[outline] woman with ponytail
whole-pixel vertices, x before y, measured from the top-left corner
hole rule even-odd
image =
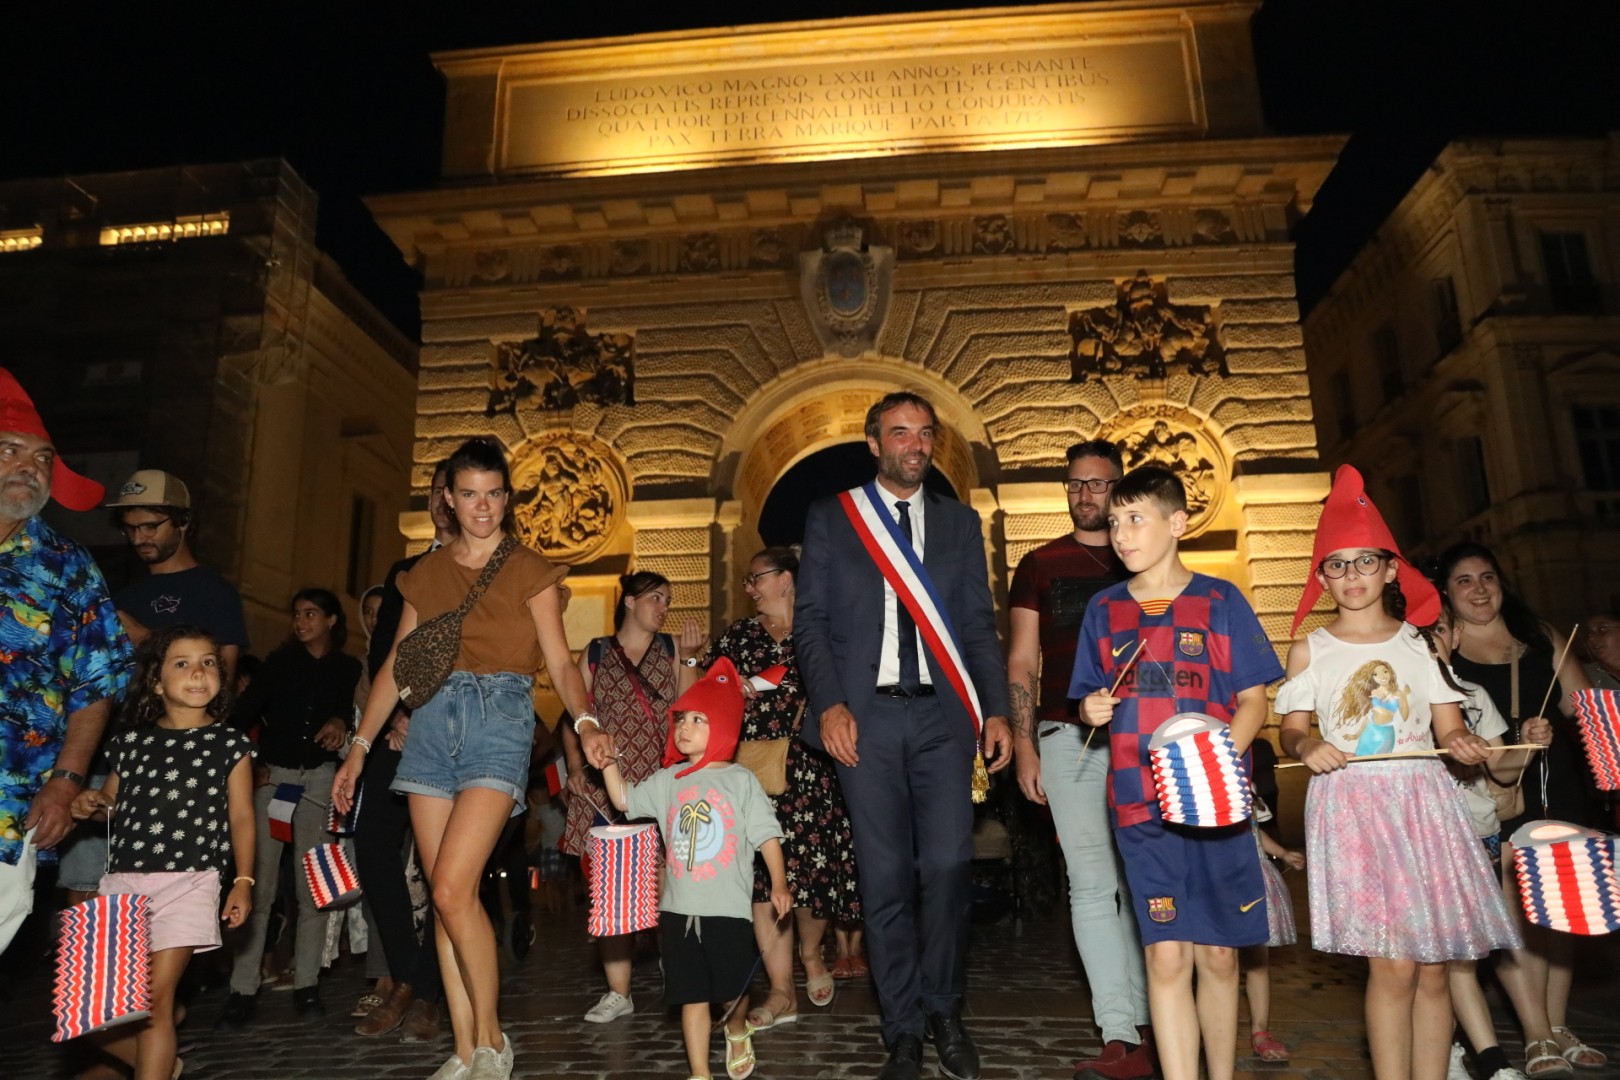
[[[678,641],[661,630],[672,600],[672,586],[665,576],[646,570],[620,577],[620,599],[614,613],[615,633],[591,641],[577,663],[599,728],[614,739],[619,770],[630,784],[644,782],[660,769],[668,735],[670,704],[698,678],[694,660],[706,638],[695,620],[686,620]],[[570,728],[562,727],[568,774],[568,824],[560,847],[567,855],[584,855],[590,827],[607,823],[611,805],[598,770],[589,769]],[[635,945],[633,935],[600,938],[598,945],[609,989],[583,1017],[591,1023],[606,1023],[635,1011],[629,987]]]

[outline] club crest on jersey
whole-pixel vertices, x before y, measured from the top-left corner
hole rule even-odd
[[[1163,896],[1165,897],[1151,897],[1147,900],[1149,916],[1154,922],[1167,923],[1173,921],[1177,915],[1173,897]]]
[[[1181,653],[1189,657],[1196,657],[1202,655],[1205,649],[1205,634],[1197,631],[1179,631],[1178,636],[1178,648]]]

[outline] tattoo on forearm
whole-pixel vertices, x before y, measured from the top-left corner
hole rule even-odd
[[[1016,678],[1009,682],[1010,721],[1014,735],[1034,739],[1034,711],[1038,693],[1037,679],[1034,673],[1028,673],[1026,683],[1019,682]]]

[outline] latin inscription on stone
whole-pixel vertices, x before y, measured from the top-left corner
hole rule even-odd
[[[508,170],[575,173],[637,171],[741,161],[838,158],[948,148],[994,148],[1083,143],[1197,130],[1202,121],[1193,90],[1189,42],[1177,35],[1117,42],[1094,41],[931,55],[803,64],[781,61],[765,66],[732,66],[646,77],[563,79],[514,77],[508,82],[503,167]]]

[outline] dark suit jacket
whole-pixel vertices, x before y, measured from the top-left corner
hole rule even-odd
[[[871,714],[881,655],[885,612],[883,578],[855,532],[836,496],[818,501],[809,510],[796,589],[793,633],[795,657],[809,696],[801,734],[810,745],[821,748],[819,720],[823,710],[845,702],[858,722]],[[924,563],[958,636],[958,645],[986,717],[1008,713],[1005,665],[997,632],[979,516],[967,505],[924,491]],[[946,715],[972,731],[967,712],[919,635],[919,647]]]

